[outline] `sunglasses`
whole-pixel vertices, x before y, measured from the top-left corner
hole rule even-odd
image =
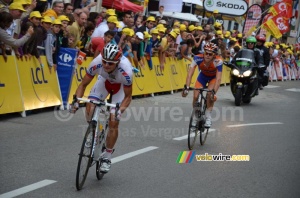
[[[109,64],[107,65],[112,66],[117,63],[115,62],[111,62],[104,59],[102,59],[102,62],[104,65]]]
[[[212,56],[215,54],[213,53],[205,52],[205,55]]]
[[[246,43],[249,44],[253,44],[254,46],[254,43]]]

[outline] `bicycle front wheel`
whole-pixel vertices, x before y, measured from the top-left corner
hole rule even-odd
[[[99,127],[102,129],[99,135],[99,142],[98,146],[100,147],[102,152],[104,151],[105,147],[105,139],[106,139],[105,137],[108,131],[107,132],[108,128],[108,124],[106,124],[105,128]],[[98,180],[101,180],[103,178],[104,174],[105,173],[101,173],[100,169],[101,163],[101,157],[98,162],[97,160],[96,167],[96,176]],[[100,124],[102,124],[101,122]]]
[[[79,155],[78,163],[77,167],[76,180],[76,186],[77,190],[81,190],[83,186],[85,181],[90,167],[92,162],[92,153],[94,138],[95,131],[95,127],[93,123],[90,123],[88,127],[84,137]]]
[[[189,150],[192,150],[195,144],[197,138],[198,130],[198,122],[196,126],[193,126],[192,124],[194,117],[195,119],[194,113],[194,109],[193,112],[190,118],[188,133],[188,146]]]

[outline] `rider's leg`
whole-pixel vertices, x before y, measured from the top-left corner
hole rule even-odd
[[[212,98],[212,94],[213,93],[209,92],[207,94],[207,108],[205,114],[206,118],[205,127],[208,127],[208,129],[211,125],[211,114],[214,104],[214,98]],[[208,88],[210,90],[212,90],[214,88],[216,81],[216,79],[212,79],[209,83]]]
[[[93,100],[97,100],[97,101],[101,100],[105,100],[108,94],[107,90],[105,88],[105,79],[100,76],[99,76],[96,82],[92,88],[88,97],[88,99]],[[86,118],[87,122],[90,122],[92,118],[95,109],[95,105],[90,103],[87,103],[86,106]]]

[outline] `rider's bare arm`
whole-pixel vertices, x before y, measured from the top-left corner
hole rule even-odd
[[[128,106],[130,105],[132,98],[132,85],[128,86],[125,86],[124,84],[124,92],[125,96],[120,106],[121,113],[123,113]]]
[[[79,85],[77,89],[75,95],[76,93],[77,98],[81,98],[84,94],[86,88],[90,83],[93,79],[93,77],[89,75],[86,74],[83,79],[81,83]]]
[[[216,75],[216,82],[214,86],[214,88],[215,94],[217,92],[220,86],[221,82],[222,71],[218,71]]]

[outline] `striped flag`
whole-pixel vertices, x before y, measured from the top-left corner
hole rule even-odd
[[[195,156],[196,152],[197,151],[181,151],[179,154],[176,162],[179,163],[191,163],[193,160]]]

